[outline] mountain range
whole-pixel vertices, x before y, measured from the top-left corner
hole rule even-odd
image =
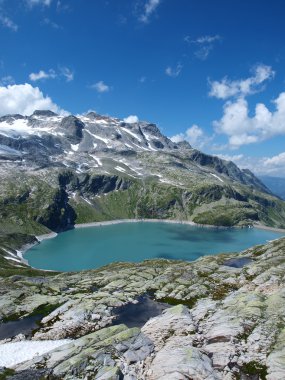
[[[241,226],[260,223],[276,227],[285,227],[285,203],[273,195],[263,183],[248,170],[241,170],[232,162],[205,154],[191,147],[188,142],[175,143],[161,133],[155,124],[142,121],[131,123],[115,118],[91,112],[84,115],[58,115],[50,111],[37,110],[31,116],[9,115],[0,118],[0,170],[2,180],[0,186],[0,226],[2,233],[14,233],[36,234],[72,228],[75,223],[79,223],[124,218],[165,218],[194,221],[199,224],[207,224],[221,226]]]

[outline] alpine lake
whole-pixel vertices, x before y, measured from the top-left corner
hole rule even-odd
[[[214,255],[220,253],[239,252],[252,246],[265,243],[270,240],[276,239],[285,234],[277,232],[252,228],[234,228],[228,229],[199,227],[186,224],[155,222],[151,223],[145,222],[129,223],[123,223],[83,228],[78,228],[58,234],[55,238],[43,240],[40,244],[34,246],[25,253],[24,257],[32,267],[48,270],[65,271],[76,271],[97,268],[115,262],[137,262],[150,259],[168,259],[192,261],[204,255]]]

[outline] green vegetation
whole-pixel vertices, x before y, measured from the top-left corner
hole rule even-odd
[[[228,205],[226,206],[218,206],[214,207],[210,210],[201,213],[194,217],[193,221],[198,224],[207,224],[219,226],[224,226],[231,227],[237,225],[245,225],[252,224],[252,222],[258,220],[258,213],[251,208],[245,206],[247,205]]]
[[[15,371],[13,369],[7,368],[3,368],[5,369],[0,370],[0,380],[5,380],[9,378],[11,376],[15,374]]]
[[[39,315],[43,315],[44,316],[48,315],[53,311],[62,305],[63,304],[45,304],[41,305],[35,309],[33,311],[29,316]]]
[[[223,300],[229,293],[233,291],[238,290],[239,287],[236,285],[227,284],[223,283],[223,284],[216,284],[213,290],[212,295],[213,300]]]
[[[164,303],[166,303],[173,306],[180,305],[184,305],[191,309],[196,303],[199,298],[200,297],[195,297],[188,299],[180,299],[169,297],[163,297],[165,298],[156,299],[156,301]]]
[[[252,361],[245,364],[241,367],[241,371],[243,375],[244,374],[248,376],[258,375],[258,379],[261,380],[266,380],[267,372],[267,368],[266,366],[254,361]]]

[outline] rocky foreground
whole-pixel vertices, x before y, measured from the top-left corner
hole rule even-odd
[[[285,237],[262,246],[255,247],[234,256],[227,254],[202,258],[192,263],[179,261],[159,260],[146,261],[138,264],[116,263],[97,270],[74,273],[66,273],[44,277],[26,277],[17,275],[0,279],[0,317],[5,323],[39,314],[43,317],[38,327],[26,337],[22,334],[2,341],[4,345],[8,342],[72,339],[72,341],[28,361],[16,364],[10,369],[0,369],[0,378],[19,379],[172,379],[228,379],[258,379],[279,380],[285,378]],[[148,301],[158,314],[139,327],[128,327],[124,324],[113,324],[117,314],[131,303],[138,303]],[[155,305],[164,305],[161,309]]]

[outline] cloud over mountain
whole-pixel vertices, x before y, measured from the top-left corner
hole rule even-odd
[[[34,87],[26,82],[25,84],[13,85],[4,86],[0,87],[0,115],[12,114],[19,113],[24,115],[28,115],[32,114],[34,110],[38,109],[45,110],[49,110],[53,111],[57,113],[65,113],[59,106],[54,103],[50,97],[46,96],[42,93],[38,87]]]

